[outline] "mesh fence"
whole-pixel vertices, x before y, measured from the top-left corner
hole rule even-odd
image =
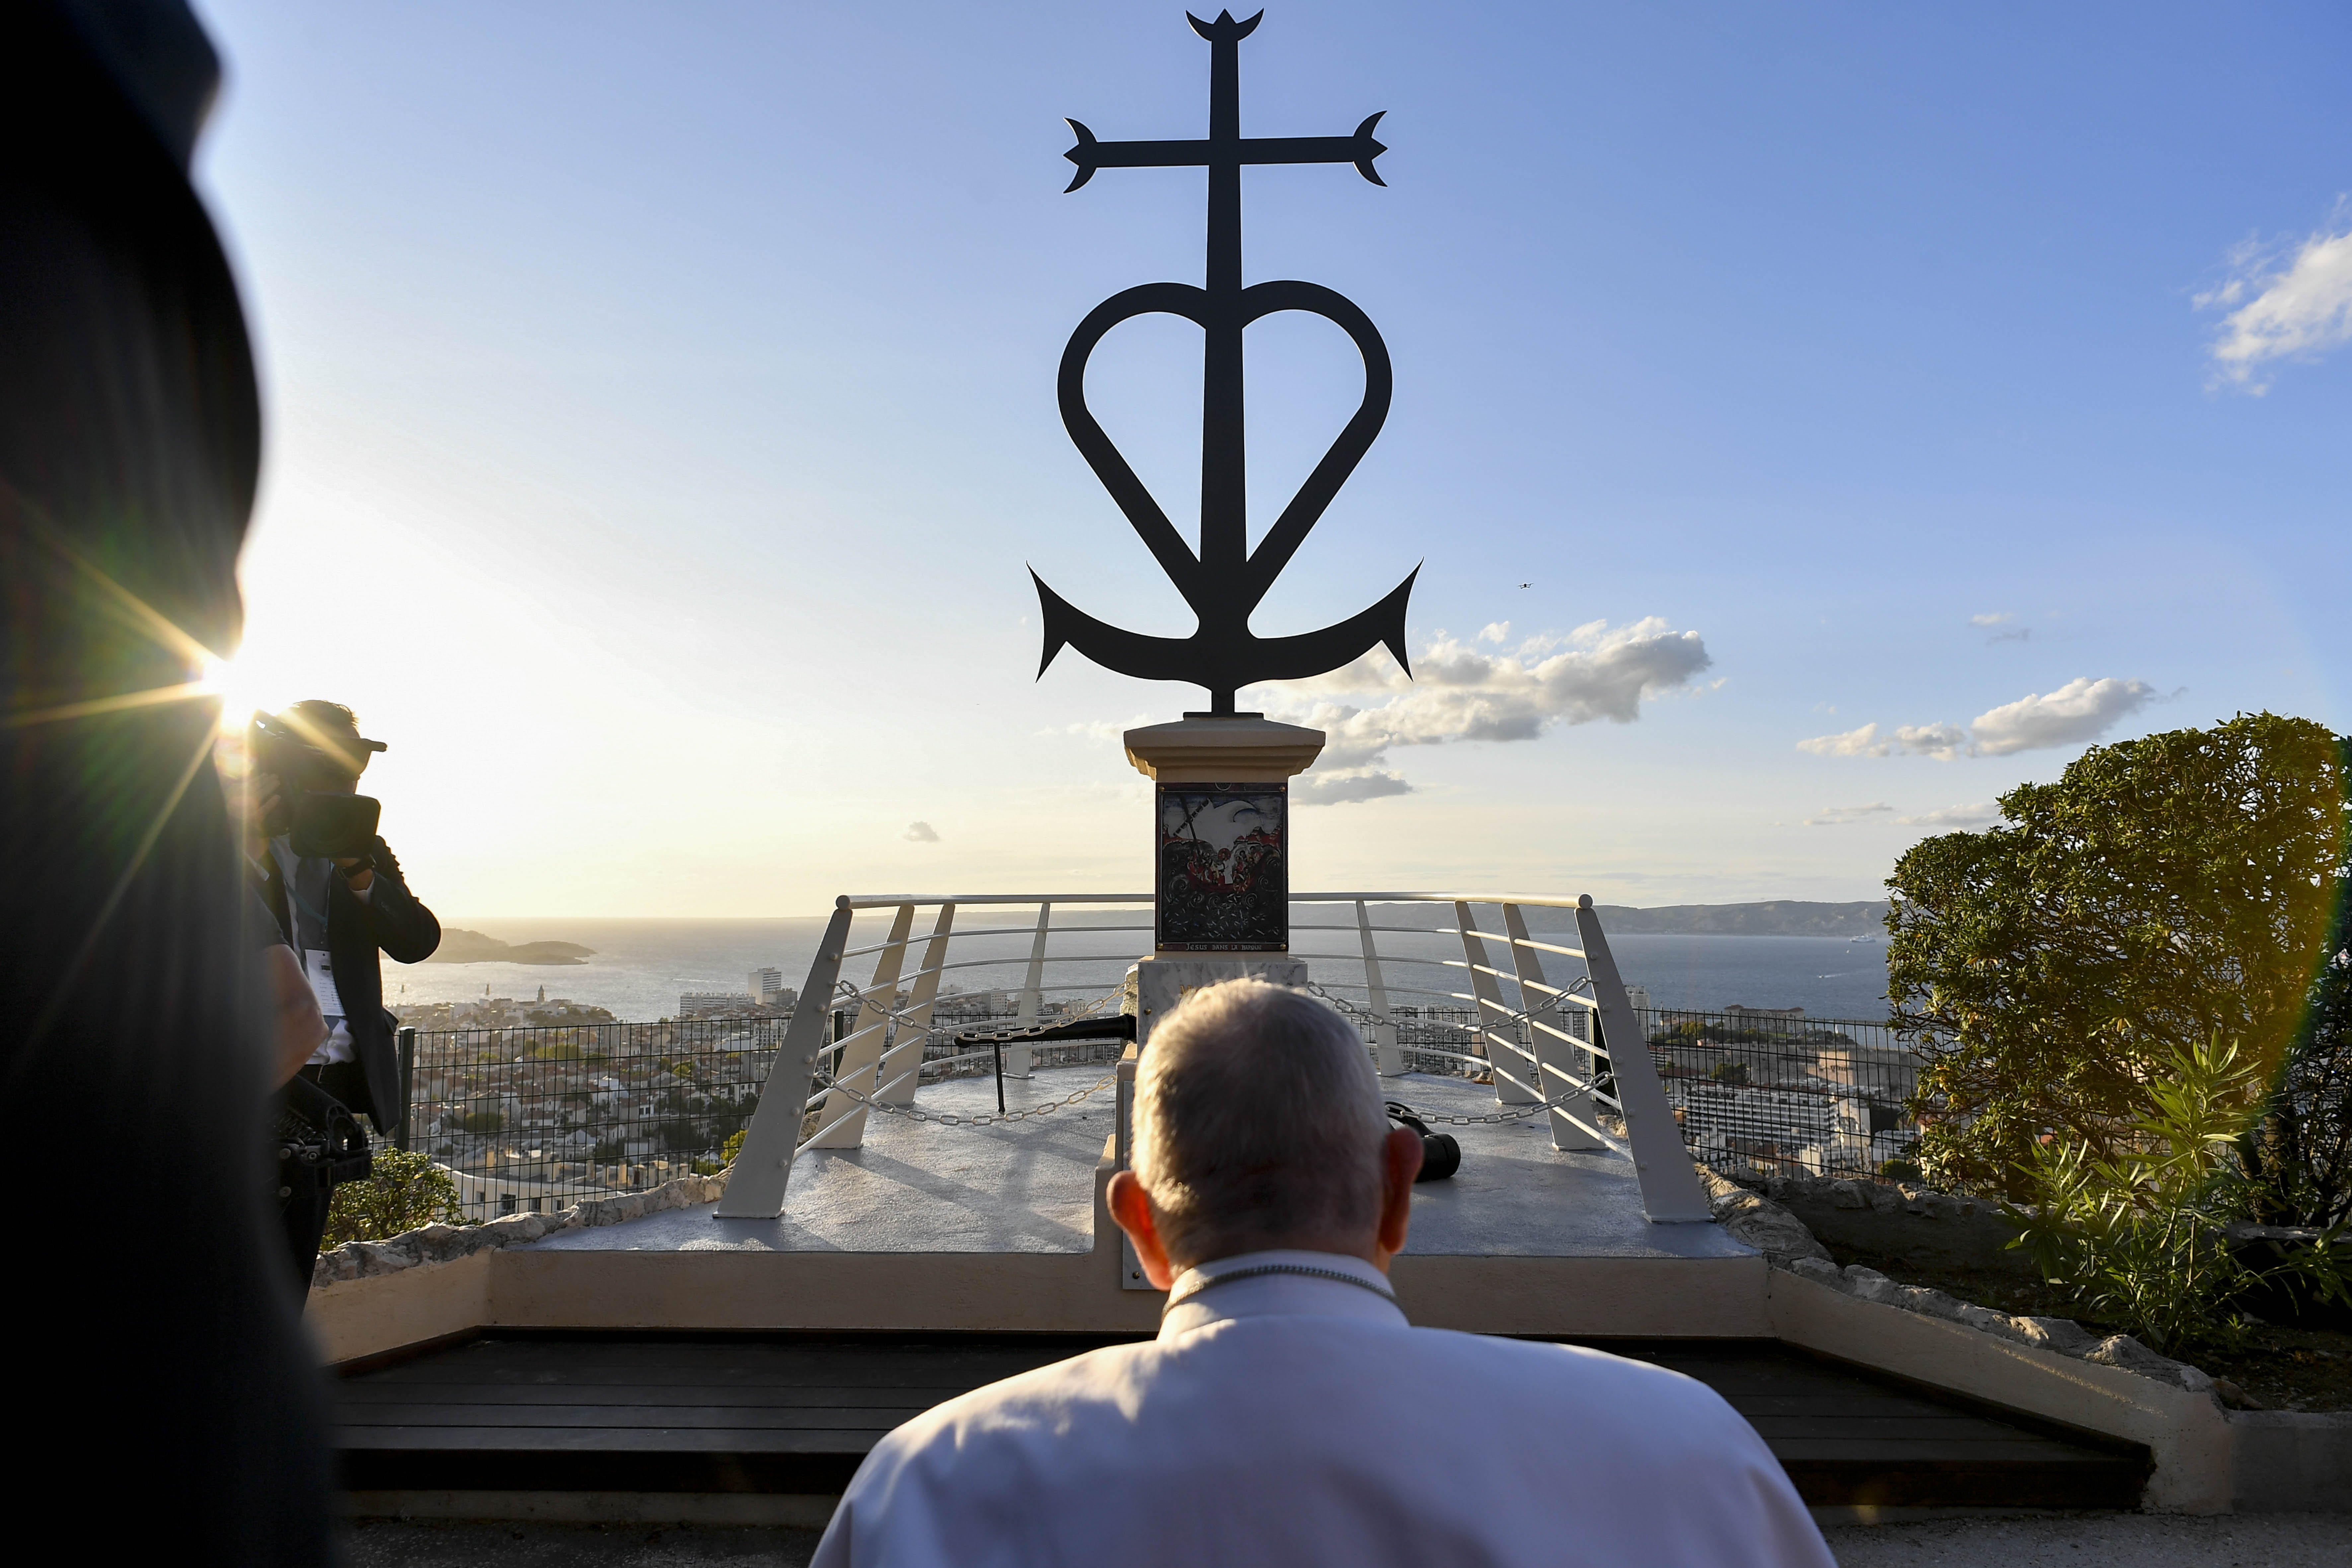
[[[646,1189],[692,1171],[717,1172],[728,1140],[750,1121],[780,1047],[787,1021],[761,1018],[417,1031],[409,1081],[409,1146],[452,1171],[469,1220],[518,1212],[554,1212],[585,1197]]]
[[[1711,1013],[1647,1010],[1641,1014],[1645,1036],[1692,1153],[1730,1174],[1802,1171],[1817,1174],[1876,1174],[1915,1160],[1920,1129],[1904,1107],[1916,1088],[1923,1057],[1880,1022],[1814,1019],[1758,1012]]]
[[[1667,1099],[1693,1153],[1729,1173],[1801,1170],[1814,1173],[1880,1173],[1883,1167],[1913,1160],[1920,1129],[1904,1108],[1916,1088],[1923,1058],[1881,1023],[1746,1010],[1717,1013],[1643,1008],[1635,1010]],[[1475,1012],[1468,1007],[1405,1007],[1392,1009],[1408,1070],[1485,1079],[1485,1068],[1436,1052],[1484,1055],[1472,1041]],[[1581,1037],[1589,1016],[1573,1008],[1567,1026]],[[1518,1043],[1532,1045],[1521,1025]]]
[[[723,1167],[730,1140],[751,1120],[790,1019],[711,1017],[663,1022],[416,1030],[408,1078],[408,1146],[450,1170],[469,1221],[519,1212],[553,1213],[584,1198],[645,1190],[688,1173],[714,1173]],[[950,1064],[956,1031],[1010,1026],[1013,1015],[968,1005],[940,1006],[926,1036],[921,1081],[992,1073],[995,1064],[986,1058]],[[1032,1066],[1049,1067],[1117,1058],[1120,1046],[1090,1042],[1031,1047]],[[853,1011],[830,1019],[828,1037],[836,1038],[855,1027]],[[1041,1022],[1060,1021],[1052,1009]]]
[[[518,1212],[553,1212],[584,1198],[646,1189],[689,1172],[717,1173],[731,1139],[751,1120],[782,1044],[788,1019],[718,1017],[676,1021],[416,1031],[410,1078],[409,1146],[452,1171],[469,1220]],[[1712,1013],[1642,1008],[1636,1015],[1691,1152],[1730,1173],[1874,1173],[1914,1156],[1919,1130],[1903,1108],[1916,1088],[1922,1058],[1881,1024],[1745,1012]],[[1436,1052],[1475,1055],[1471,1008],[1394,1008],[1408,1070],[1481,1077],[1484,1068]],[[950,1063],[958,1032],[1010,1026],[1012,1014],[945,998],[925,1037],[923,1082],[992,1073],[989,1058]],[[1124,1047],[1106,1041],[1031,1047],[1032,1065],[1039,1068],[1114,1060]],[[829,1020],[828,1038],[855,1027],[846,1010]]]

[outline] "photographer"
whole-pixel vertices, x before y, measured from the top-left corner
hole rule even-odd
[[[427,959],[441,940],[438,921],[405,887],[396,860],[376,830],[377,802],[355,793],[361,773],[384,743],[362,737],[348,708],[316,700],[296,703],[275,717],[257,714],[248,732],[246,802],[247,857],[255,889],[285,934],[323,1015],[329,1032],[300,1072],[351,1111],[366,1114],[380,1134],[394,1130],[404,1097],[391,1016],[383,1007],[379,952],[408,964]]]

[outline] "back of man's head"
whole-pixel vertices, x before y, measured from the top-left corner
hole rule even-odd
[[[1160,1237],[1175,1264],[1188,1266],[1244,1252],[1288,1247],[1354,1251],[1367,1243],[1380,1220],[1387,1121],[1376,1076],[1355,1028],[1305,992],[1240,979],[1198,992],[1156,1025],[1139,1068],[1135,1105],[1135,1171],[1150,1200]]]

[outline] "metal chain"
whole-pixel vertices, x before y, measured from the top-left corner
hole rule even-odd
[[[1590,1091],[1580,1088],[1573,1093],[1543,1102],[1484,1115],[1450,1115],[1414,1110],[1413,1116],[1425,1122],[1456,1125],[1499,1124],[1519,1121],[1565,1107]]]
[[[901,1106],[879,1101],[837,1082],[820,1086],[828,1090],[840,1092],[874,1111],[905,1117],[919,1122],[935,1122],[944,1126],[982,1127],[1002,1122],[1010,1123],[1046,1115],[1085,1100],[1117,1079],[1117,1068],[1091,1086],[1049,1103],[1000,1113],[979,1113],[969,1116],[925,1111],[912,1106]]]
[[[900,1009],[869,999],[853,980],[836,980],[835,1000],[854,1002],[861,1007],[871,1005],[885,1019],[906,1027],[916,1027],[911,1008]],[[1104,995],[1096,997],[1076,1011],[1066,1010],[1060,1016],[1063,1022],[1084,1022],[1102,1016],[1102,1010],[1119,997],[1119,992],[1114,991]],[[927,1021],[920,1026],[928,1035],[952,1031],[946,1025]],[[824,1048],[830,1048],[839,1042],[827,1042]]]
[[[1423,1121],[1449,1125],[1502,1124],[1520,1121],[1561,1108],[1593,1092],[1592,1084],[1575,1084],[1570,1093],[1547,1101],[1484,1115],[1452,1115],[1415,1110],[1415,1116]],[[1310,981],[1305,989],[1328,1001],[1345,1013],[1401,1027],[1399,1021],[1367,1007],[1361,1007]],[[1413,1022],[1452,1028],[1475,1036],[1482,1034],[1480,1030],[1447,1020],[1420,1019]],[[1524,1021],[1542,1013],[1556,1011],[1557,1005],[1508,1015],[1512,1022]],[[1408,1045],[1400,1048],[1409,1051],[1414,1048]]]
[[[1398,1019],[1366,1006],[1360,1006],[1309,980],[1305,988],[1312,994],[1331,1003],[1335,1007],[1356,1017],[1400,1028],[1418,1026],[1448,1028],[1479,1038],[1488,1030],[1531,1021],[1548,1016],[1560,1018],[1559,1001],[1538,1008],[1503,1013],[1499,1022],[1481,1026],[1433,1018]],[[1592,1048],[1583,1041],[1577,1042],[1581,1048]],[[1482,1012],[1487,1004],[1479,1005]]]

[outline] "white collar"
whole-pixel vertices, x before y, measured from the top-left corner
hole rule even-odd
[[[1300,1315],[1354,1318],[1402,1326],[1405,1321],[1386,1276],[1366,1259],[1347,1255],[1299,1249],[1275,1249],[1231,1256],[1191,1268],[1172,1282],[1159,1337],[1165,1340],[1218,1321],[1265,1316]]]

